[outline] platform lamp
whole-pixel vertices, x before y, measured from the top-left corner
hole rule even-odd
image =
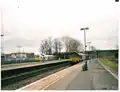
[[[87,45],[86,44],[86,30],[89,30],[89,28],[87,27],[79,29],[82,31],[84,31],[84,44],[85,48],[84,46],[85,51],[84,49],[85,60],[85,64],[83,66],[83,71],[87,71],[88,69],[86,56],[86,49]]]
[[[91,42],[87,42],[89,51],[88,50],[89,53],[89,57],[90,55],[90,46]]]

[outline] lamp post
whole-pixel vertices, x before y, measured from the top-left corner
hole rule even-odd
[[[21,57],[20,53],[21,55],[20,50],[21,46],[19,46],[21,45],[17,46],[19,50],[18,53],[20,61],[21,63]]]
[[[23,47],[22,51],[23,49],[22,54],[21,58],[22,56],[22,61],[23,61],[25,57],[24,54],[25,56],[24,49]]]
[[[1,34],[1,56],[3,53],[3,46],[2,42],[3,40],[4,34]]]
[[[1,63],[4,62],[5,58],[5,56],[3,50],[3,45],[2,41],[3,41],[4,34],[1,34]]]
[[[90,46],[91,42],[87,42],[89,51],[89,56],[90,54]]]
[[[5,57],[4,53],[3,48],[4,50],[3,43],[3,39],[4,35],[3,31],[4,31],[3,18],[3,11],[1,11],[1,53],[2,59],[1,57],[3,63],[5,59]]]
[[[89,58],[90,63],[91,63],[90,58],[91,60],[90,50],[90,46],[91,42],[87,42],[89,51],[88,50],[89,54],[88,52]]]
[[[83,67],[83,71],[84,69],[85,71],[88,70],[87,62],[86,55],[86,46],[87,48],[86,43],[86,30],[90,29],[87,27],[85,28],[81,28],[80,30],[84,31],[84,43],[85,49],[84,53],[85,57],[85,63]]]

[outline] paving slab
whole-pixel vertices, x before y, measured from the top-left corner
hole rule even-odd
[[[80,69],[77,69],[71,72],[72,73],[62,79],[53,84],[46,88],[46,90],[118,90],[118,80],[115,78],[102,66],[101,65],[98,61],[98,59],[92,59],[94,60],[90,60],[92,61],[88,63],[88,71],[81,71],[81,67]]]

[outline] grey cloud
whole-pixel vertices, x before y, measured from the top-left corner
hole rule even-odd
[[[24,47],[33,47],[39,44],[39,43],[41,41],[37,42],[39,40],[35,41],[37,40],[29,40],[22,38],[13,38],[9,39],[3,42],[4,47],[8,48],[12,47],[16,47],[16,46],[20,45]]]

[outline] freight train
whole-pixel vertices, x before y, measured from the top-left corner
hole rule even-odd
[[[71,56],[70,61],[71,64],[76,64],[85,60],[85,54],[81,53],[77,53],[77,54]],[[87,53],[86,55],[86,60],[90,59],[89,58],[89,55]]]
[[[85,54],[81,53],[71,52],[63,52],[61,53],[56,54],[54,55],[58,58],[65,59],[69,59],[70,63],[72,64],[76,64],[83,61],[84,59],[85,61],[84,55],[85,57]],[[86,59],[89,59],[89,56],[86,54]]]
[[[37,56],[34,58],[10,58],[5,60],[4,63],[11,63],[24,62],[36,62],[49,61],[61,59],[69,59],[69,60],[71,64],[75,64],[81,62],[85,59],[84,56],[84,54],[82,53],[68,52],[67,53],[65,52],[63,53],[59,53],[59,55],[54,54],[56,55],[47,55]],[[89,59],[88,55],[86,55],[87,57],[87,59]]]

